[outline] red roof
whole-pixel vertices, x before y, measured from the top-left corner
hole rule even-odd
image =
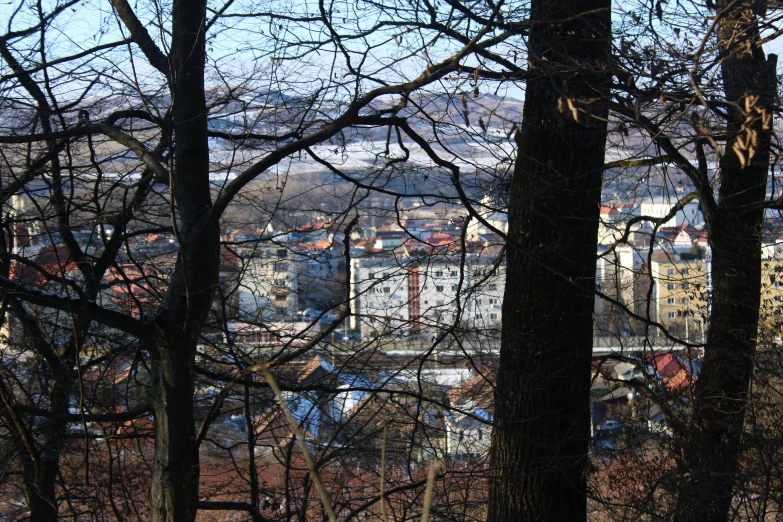
[[[493,411],[494,385],[487,379],[494,377],[487,368],[483,368],[476,375],[464,382],[454,387],[446,393],[452,406],[457,406],[467,400],[471,401],[477,406],[489,411]]]
[[[445,242],[452,242],[455,240],[454,236],[446,233],[435,233],[428,238],[427,242],[434,244],[441,244]]]
[[[327,240],[321,240],[316,242],[310,243],[301,243],[296,247],[301,250],[328,250],[333,246],[331,242]]]
[[[320,355],[316,355],[301,371],[299,375],[298,382],[301,384],[307,382],[319,382],[332,375],[331,372],[326,363]]]
[[[72,260],[67,246],[60,244],[56,248],[50,247],[43,247],[33,261],[43,269],[44,273],[32,267],[24,265],[20,263],[14,263],[11,272],[11,279],[20,281],[21,283],[32,286],[38,286],[46,283],[50,279],[61,277],[66,274],[70,274],[78,270],[76,263]]]
[[[675,355],[670,352],[662,353],[658,352],[650,355],[649,360],[655,369],[658,375],[666,379],[672,378],[683,369],[683,366]]]

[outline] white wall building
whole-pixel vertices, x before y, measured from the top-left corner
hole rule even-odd
[[[238,291],[238,318],[245,320],[261,320],[293,318],[298,309],[297,292],[297,264],[293,258],[289,249],[271,245],[243,249],[240,253],[243,261],[241,269]]]
[[[634,273],[635,253],[632,247],[625,245],[619,245],[611,251],[599,249],[596,265],[596,284],[599,291],[611,298],[619,301],[625,306],[631,305],[634,297]],[[598,311],[606,305],[606,301],[596,298],[596,310]]]
[[[648,217],[659,219],[667,216],[680,199],[676,195],[662,197],[646,198],[637,203],[630,212],[630,216],[650,216]],[[699,208],[699,202],[694,200],[688,203],[672,217],[659,225],[659,228],[681,226],[682,224],[698,227],[704,224],[704,220]],[[653,223],[649,221],[644,221],[641,226],[652,227]]]
[[[355,258],[352,262],[352,296],[355,313],[351,318],[350,329],[358,330],[363,340],[382,334],[400,337],[418,335],[428,338],[451,326],[458,318],[465,325],[479,328],[498,327],[501,317],[502,298],[505,284],[505,267],[501,264],[496,266],[496,255],[466,254],[465,264],[461,268],[459,252],[437,257],[410,258],[404,255],[387,254]]]
[[[472,415],[466,415],[460,411],[452,410],[446,416],[446,427],[447,431],[446,452],[451,458],[465,458],[488,455],[490,449],[493,415],[488,411],[469,402],[459,405],[461,411],[469,411]]]
[[[380,335],[404,336],[409,333],[409,314],[410,306],[408,273],[409,269],[407,257],[399,258],[390,253],[376,256],[359,257],[352,260],[352,273],[351,298],[354,311],[350,320],[350,329],[359,331],[363,339]]]

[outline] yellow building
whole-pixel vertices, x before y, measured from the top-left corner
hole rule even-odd
[[[694,256],[669,252],[663,250],[654,252],[651,260],[650,273],[653,283],[652,300],[650,308],[650,317],[658,322],[674,336],[690,342],[703,342],[707,324],[708,314],[707,305],[708,301],[709,281],[708,260]]]
[[[783,326],[783,259],[766,259],[762,261],[761,298],[759,322],[759,335],[762,339],[769,336],[776,338],[780,337]]]

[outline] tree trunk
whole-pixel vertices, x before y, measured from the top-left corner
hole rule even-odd
[[[250,490],[250,505],[255,509],[259,509],[259,487],[258,472],[255,460],[255,446],[256,438],[255,427],[253,421],[254,417],[253,404],[251,401],[250,385],[244,385],[244,408],[245,424],[247,432],[248,464],[248,474]],[[249,374],[248,379],[253,381],[253,375]]]
[[[171,192],[176,204],[178,222],[173,224],[178,232],[180,248],[176,266],[159,315],[156,321],[159,331],[151,345],[153,409],[155,420],[155,452],[150,500],[152,522],[191,522],[196,517],[199,477],[199,456],[195,436],[194,404],[195,354],[200,333],[212,303],[217,286],[220,248],[218,222],[210,217],[212,205],[209,178],[209,159],[204,78],[206,1],[202,0],[185,0],[174,3],[170,64],[173,101],[174,155]]]
[[[9,302],[10,308],[23,324],[23,340],[29,350],[44,357],[46,364],[39,369],[47,398],[49,412],[55,416],[37,420],[33,417],[27,419],[22,415],[10,413],[17,407],[12,393],[0,379],[0,397],[6,409],[5,414],[8,424],[17,428],[13,440],[21,459],[25,495],[30,511],[30,522],[45,522],[58,520],[58,509],[56,480],[60,472],[60,458],[66,439],[68,423],[61,417],[69,413],[70,399],[77,387],[77,376],[74,369],[76,358],[74,341],[61,348],[47,342],[38,324],[24,309],[20,303],[12,298]],[[77,324],[77,329],[81,334],[77,342],[82,343],[89,324],[82,321]]]
[[[720,162],[720,198],[714,212],[705,214],[712,250],[712,304],[703,368],[696,385],[692,419],[679,475],[684,478],[676,508],[676,519],[682,521],[728,521],[737,470],[756,345],[761,289],[761,241],[772,129],[772,113],[776,92],[776,65],[774,56],[768,62],[758,41],[758,26],[754,12],[741,4],[723,15],[719,23],[718,32],[719,43],[724,56],[721,66],[726,99],[733,104],[728,110],[726,147]],[[721,2],[719,8],[724,10],[729,2]]]
[[[589,434],[589,404],[597,235],[610,81],[607,71],[610,54],[610,1],[604,0],[547,2],[536,0],[531,5],[532,26],[528,40],[530,70],[533,75],[527,85],[521,130],[517,133],[518,154],[510,190],[506,288],[503,310],[502,344],[495,398],[495,423],[491,451],[491,478],[488,521],[576,521],[586,519],[586,470]]]
[[[25,457],[22,471],[25,482],[25,494],[30,511],[29,522],[53,522],[58,520],[58,507],[56,489],[56,479],[59,472],[60,445],[53,443],[56,441],[46,441],[50,443],[39,451],[38,463],[32,463]]]

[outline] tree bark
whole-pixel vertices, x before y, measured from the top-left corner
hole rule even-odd
[[[60,455],[66,430],[65,422],[51,420],[43,422],[48,426],[44,428],[37,453],[37,462],[33,462],[27,456],[23,460],[23,472],[27,502],[30,509],[30,522],[50,522],[58,520],[58,507],[56,485],[56,481],[60,468]],[[52,411],[67,410],[67,394],[63,396],[62,390],[57,390],[49,395],[50,400],[64,399],[66,405],[52,403]],[[60,388],[58,381],[54,387]]]
[[[155,451],[150,500],[152,522],[190,522],[196,518],[199,478],[199,454],[196,442],[194,410],[195,354],[200,333],[209,311],[217,288],[220,251],[218,221],[210,218],[212,206],[209,178],[209,158],[204,76],[206,0],[186,0],[174,3],[172,14],[172,44],[169,58],[173,101],[174,163],[171,175],[171,192],[176,205],[176,224],[180,248],[176,266],[156,322],[158,330],[151,344],[152,374],[152,403],[155,420]]]
[[[714,210],[705,214],[712,251],[712,293],[710,322],[702,371],[696,384],[692,420],[686,440],[679,475],[684,478],[676,506],[676,521],[726,521],[729,517],[740,452],[756,345],[761,289],[761,242],[772,130],[772,114],[776,92],[776,57],[767,60],[759,43],[759,31],[756,15],[744,4],[727,6],[731,2],[719,2],[718,38],[723,57],[721,65],[725,95],[729,102],[726,147],[720,162],[720,198]]]
[[[576,521],[586,519],[586,470],[589,434],[589,400],[597,236],[608,112],[610,41],[610,1],[604,0],[550,2],[537,0],[531,6],[532,27],[528,41],[531,78],[527,85],[521,130],[517,134],[518,154],[510,190],[506,287],[503,310],[502,344],[495,396],[495,424],[490,455],[492,472],[488,521]]]
[[[0,377],[0,402],[4,406],[0,412],[12,428],[12,439],[20,457],[24,491],[29,509],[29,521],[34,522],[48,522],[58,520],[58,508],[56,486],[56,478],[59,472],[59,458],[65,431],[65,425],[63,421],[45,420],[40,430],[41,432],[40,442],[35,438],[19,413],[11,391]],[[62,398],[62,389],[56,381],[53,392],[48,395],[51,402]],[[53,404],[53,409],[62,407],[62,401]],[[67,394],[65,400],[65,410],[67,413]]]

